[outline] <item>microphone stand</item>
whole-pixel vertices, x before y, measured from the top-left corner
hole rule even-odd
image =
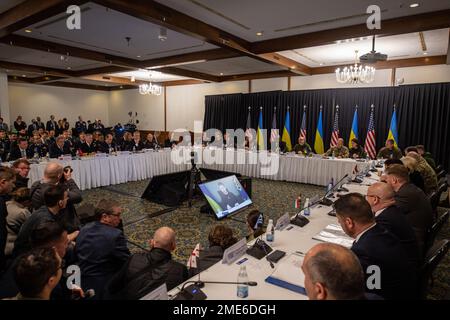
[[[327,191],[320,201],[320,203],[326,206],[330,206],[334,203],[330,200],[326,198],[336,189],[336,188],[344,179],[348,177],[348,174],[345,174],[331,189]]]

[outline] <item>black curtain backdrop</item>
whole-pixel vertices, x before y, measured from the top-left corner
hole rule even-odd
[[[450,83],[435,83],[392,87],[354,88],[287,91],[277,91],[242,94],[214,95],[205,97],[205,108],[204,129],[215,128],[220,130],[241,128],[245,130],[249,105],[251,110],[252,127],[256,129],[261,106],[263,113],[263,125],[265,129],[271,130],[273,113],[276,106],[277,127],[281,134],[284,124],[286,113],[289,106],[291,121],[291,140],[294,146],[298,138],[303,114],[303,106],[307,105],[306,114],[307,140],[313,147],[320,106],[323,106],[324,149],[329,148],[335,108],[332,106],[339,105],[339,124],[340,134],[348,144],[355,106],[358,106],[358,138],[363,145],[366,137],[371,105],[375,105],[375,125],[377,150],[384,146],[388,133],[394,105],[396,105],[399,140],[399,145],[402,149],[411,145],[423,144],[433,155],[438,162],[450,169]]]

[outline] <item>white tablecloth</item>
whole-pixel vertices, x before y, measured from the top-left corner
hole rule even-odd
[[[332,159],[310,158],[293,155],[277,155],[256,153],[248,151],[197,149],[200,153],[198,167],[239,173],[248,177],[312,184],[326,186],[332,177],[335,182],[346,174],[351,174],[356,164],[360,171],[369,164],[364,162],[357,162],[351,159]],[[168,150],[161,150],[157,152],[153,151],[141,153],[102,157],[91,157],[78,160],[50,160],[59,162],[63,165],[70,165],[73,169],[73,177],[81,190],[147,179],[154,176],[191,169],[189,150],[184,157],[184,162],[174,160],[174,155]],[[42,162],[38,164],[32,164],[29,176],[30,184],[42,178],[46,162]]]

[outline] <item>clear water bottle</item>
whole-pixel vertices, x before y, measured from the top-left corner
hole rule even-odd
[[[328,194],[333,187],[334,185],[334,180],[332,177],[331,179],[328,185],[327,184],[327,189],[326,191]]]
[[[310,206],[310,202],[309,198],[306,198],[305,202],[304,207],[303,215],[306,216],[310,216],[310,209],[309,204]]]
[[[275,233],[273,220],[271,219],[270,218],[268,224],[267,228],[266,237],[266,241],[271,242],[275,241],[274,240],[274,233]]]
[[[237,285],[237,296],[240,298],[244,298],[248,297],[249,293],[249,289],[247,284],[242,284],[248,282],[248,276],[245,265],[241,265],[237,280],[238,283],[241,283]]]

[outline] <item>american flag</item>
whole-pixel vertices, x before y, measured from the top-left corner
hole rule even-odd
[[[251,107],[248,107],[248,114],[246,126],[245,137],[246,135],[249,139],[252,138],[252,135],[250,131],[251,127],[251,115],[250,113]]]
[[[279,130],[277,129],[276,120],[276,108],[274,108],[273,121],[272,120],[271,136],[270,141],[271,143],[276,141],[279,140]]]
[[[331,147],[332,147],[336,146],[339,138],[339,124],[338,126],[339,115],[338,117],[339,106],[336,106],[336,110],[335,115],[333,129],[331,139]]]
[[[306,106],[304,106],[304,111],[302,121],[300,132],[300,137],[306,140]]]
[[[368,130],[364,148],[366,153],[371,159],[375,159],[376,153],[375,129],[374,124],[374,107],[372,104],[371,109]]]

